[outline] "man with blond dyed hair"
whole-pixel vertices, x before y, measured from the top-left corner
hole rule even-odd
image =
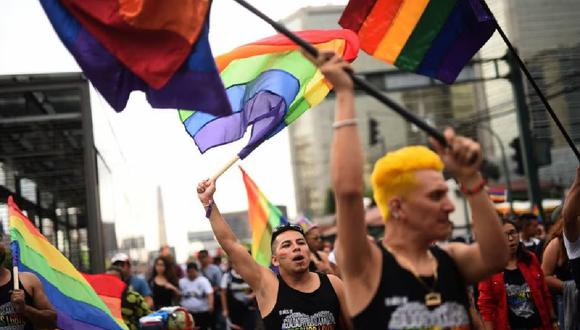
[[[378,245],[368,240],[364,220],[363,193],[363,157],[355,120],[353,83],[344,70],[350,70],[349,64],[332,53],[323,53],[315,60],[334,88],[337,102],[331,158],[332,183],[336,199],[339,242],[337,256],[345,285],[346,299],[355,329],[469,329],[471,324],[468,314],[469,305],[465,285],[476,282],[502,269],[507,262],[508,249],[498,216],[485,191],[485,183],[479,171],[482,156],[479,144],[467,138],[455,135],[454,130],[448,129],[444,134],[449,147],[444,147],[432,140],[436,152],[420,146],[404,148],[386,155],[376,163],[372,176],[372,183],[376,201],[386,222],[385,237]],[[472,210],[474,231],[479,243],[469,245],[452,242],[441,249],[432,243],[448,238],[452,228],[448,216],[455,208],[447,196],[448,188],[442,173],[444,166],[455,176]]]

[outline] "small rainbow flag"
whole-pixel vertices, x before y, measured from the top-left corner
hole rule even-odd
[[[40,0],[41,5],[58,35],[93,85],[116,111],[123,111],[132,91],[139,90],[145,93],[150,104],[156,108],[194,108],[200,111],[220,115],[230,114],[231,110],[209,46],[207,18],[209,14],[210,0],[100,0],[96,1],[76,0]]]
[[[269,267],[271,263],[271,241],[273,229],[281,225],[287,224],[288,220],[284,216],[280,210],[268,200],[254,182],[240,166],[248,198],[248,216],[252,233],[252,245],[251,249],[253,258],[262,266]]]
[[[8,200],[10,234],[12,243],[13,255],[19,256],[17,261],[19,272],[30,272],[36,275],[42,283],[46,294],[48,298],[57,312],[57,324],[60,329],[90,330],[105,329],[109,330],[120,329],[127,329],[122,319],[113,317],[110,311],[81,273],[53,246],[47,240],[27,218],[20,210],[10,196]]]
[[[271,37],[242,46],[216,58],[216,62],[220,71],[234,114],[220,117],[189,110],[180,110],[180,117],[187,131],[193,138],[201,153],[215,147],[235,141],[243,137],[248,127],[252,125],[251,139],[238,155],[243,159],[261,143],[289,125],[307,110],[321,102],[329,92],[331,87],[316,66],[303,56],[298,46],[285,36],[276,35]],[[312,30],[295,33],[321,50],[331,50],[351,62],[357,57],[359,48],[356,35],[351,30]]]
[[[411,1],[397,0],[350,0],[344,11],[339,23],[342,27],[350,29],[358,33],[362,49],[372,56],[394,65],[403,70],[414,72],[434,78],[447,83],[453,83],[465,65],[495,32],[495,24],[478,0],[415,0]]]

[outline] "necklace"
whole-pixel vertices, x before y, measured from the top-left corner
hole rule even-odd
[[[435,287],[438,281],[437,262],[430,250],[427,250],[427,254],[430,259],[434,261],[433,272],[434,281],[431,287],[424,281],[416,270],[412,263],[405,257],[396,254],[385,244],[383,244],[386,249],[394,256],[396,260],[401,261],[405,264],[406,268],[410,271],[417,280],[428,292],[425,296],[425,305],[429,307],[437,306],[441,305],[442,301],[442,297],[440,293],[435,291]]]

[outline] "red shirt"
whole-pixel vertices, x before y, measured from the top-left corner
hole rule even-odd
[[[495,274],[479,283],[479,291],[478,306],[482,317],[484,321],[488,321],[493,323],[493,329],[510,329],[508,313],[507,296],[504,280],[504,273],[500,272]],[[551,325],[552,299],[539,263],[535,255],[530,253],[531,259],[530,266],[520,261],[517,262],[517,266],[528,285],[543,325],[542,329],[554,329]]]

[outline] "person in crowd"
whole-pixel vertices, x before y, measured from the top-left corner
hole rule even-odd
[[[136,276],[132,275],[132,268],[131,261],[128,255],[124,253],[117,253],[112,257],[111,261],[111,265],[117,267],[122,270],[124,280],[131,288],[142,296],[150,307],[153,307],[153,301],[151,289],[145,280]]]
[[[572,274],[577,290],[573,291],[571,286],[565,286],[563,291],[565,291],[563,295],[568,305],[569,309],[565,310],[564,316],[565,322],[564,326],[568,326],[572,327],[574,325],[578,328],[580,316],[580,294],[577,293],[580,288],[580,166],[577,170],[575,179],[568,193],[562,210],[562,214],[564,221],[564,233],[563,238]],[[577,304],[574,306],[574,302]]]
[[[159,251],[159,255],[165,257],[173,264],[175,269],[175,273],[178,279],[180,279],[184,276],[184,272],[182,268],[176,261],[171,248],[169,245],[165,244],[160,247]]]
[[[214,300],[213,289],[208,279],[199,273],[199,269],[197,264],[192,262],[187,264],[186,277],[179,280],[179,287],[181,291],[181,306],[188,310],[193,316],[196,326],[201,330],[211,329],[213,327],[211,314],[214,308]]]
[[[479,283],[479,291],[478,306],[482,317],[488,329],[552,329],[557,325],[557,321],[553,317],[551,296],[536,255],[528,251],[520,241],[516,224],[508,220],[504,220],[503,231],[509,247],[510,257],[504,270],[495,274]]]
[[[154,262],[150,277],[148,281],[152,291],[154,304],[154,310],[157,310],[162,307],[173,306],[180,296],[181,292],[178,288],[178,279],[175,273],[175,269],[173,264],[169,258],[162,256],[158,256],[154,261]]]
[[[528,250],[534,253],[540,261],[542,257],[543,244],[544,242],[537,238],[539,223],[537,216],[531,213],[521,214],[518,218],[519,224],[521,229],[520,238],[521,241]]]
[[[221,282],[222,274],[220,267],[215,264],[213,259],[207,250],[200,250],[197,255],[199,262],[201,266],[201,272],[210,282],[212,286],[214,294],[214,310],[211,314],[212,323],[214,327],[218,330],[222,330],[225,326],[225,320],[222,316],[222,310],[220,294],[220,286]]]
[[[315,62],[334,88],[336,99],[336,108],[331,157],[331,175],[337,210],[338,244],[337,259],[345,285],[347,304],[356,329],[448,328],[467,329],[472,325],[468,313],[469,305],[465,283],[474,283],[503,268],[508,258],[507,242],[502,238],[502,228],[494,208],[485,190],[485,183],[479,171],[482,157],[480,145],[467,138],[455,135],[453,129],[447,129],[444,134],[447,148],[435,140],[431,141],[436,153],[422,146],[407,147],[387,154],[376,163],[371,178],[375,200],[387,225],[384,238],[377,244],[368,241],[364,218],[364,202],[363,157],[354,107],[354,92],[352,80],[348,73],[351,69],[348,63],[332,53],[322,52]],[[442,173],[444,167],[455,176],[472,210],[474,227],[478,240],[475,244],[448,243],[442,248],[435,246],[434,242],[445,240],[450,235],[451,225],[449,215],[455,208],[447,196],[448,188]]]
[[[547,284],[551,291],[556,312],[558,316],[559,324],[564,324],[564,313],[565,309],[563,297],[564,286],[573,284],[570,267],[564,244],[563,234],[564,230],[564,222],[560,217],[552,227],[542,257],[542,268]]]
[[[121,298],[121,313],[124,322],[130,330],[139,330],[139,319],[151,313],[150,306],[143,296],[133,289],[133,287],[127,284],[126,288],[123,290]],[[117,266],[110,266],[106,273],[114,276],[127,283],[125,276],[125,271],[121,268]]]
[[[255,294],[249,285],[232,267],[226,272],[222,278],[221,286],[222,314],[231,321],[232,325],[241,329],[255,329],[256,325],[256,315]]]
[[[316,271],[326,273],[333,273],[331,266],[328,259],[328,254],[323,251],[324,247],[323,240],[318,226],[314,224],[307,218],[303,216],[299,216],[295,223],[301,226],[305,234],[306,239],[311,255],[311,261],[309,267],[309,271]]]
[[[334,248],[333,243],[327,240],[326,240],[324,241],[323,242],[323,249],[322,251],[328,254],[330,254],[330,252],[334,250]]]
[[[42,284],[38,277],[34,274],[29,272],[19,272],[18,279],[20,289],[14,291],[14,275],[12,271],[4,266],[7,254],[6,248],[4,243],[0,242],[0,329],[21,329],[25,330],[40,329],[53,329],[57,327],[57,315],[46,295]]]
[[[266,329],[305,329],[309,328],[330,329],[350,329],[342,282],[337,276],[310,272],[308,268],[310,261],[310,254],[302,228],[296,225],[280,226],[273,231],[270,245],[272,253],[271,264],[279,269],[279,275],[274,274],[270,269],[258,264],[239,241],[221,214],[213,197],[216,189],[215,182],[208,179],[199,183],[197,187],[198,196],[205,209],[215,236],[236,271],[255,292],[259,310]]]

